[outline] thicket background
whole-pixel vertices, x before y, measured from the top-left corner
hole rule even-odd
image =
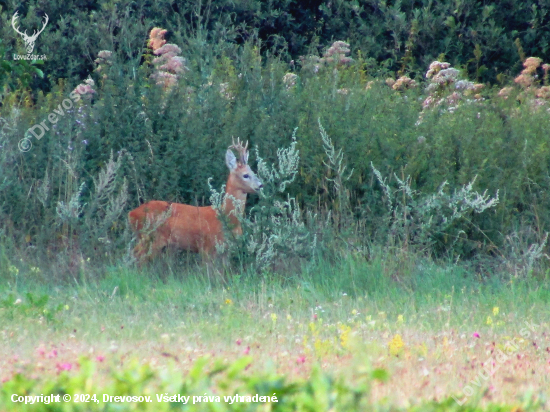
[[[209,203],[208,177],[218,188],[228,176],[222,157],[233,135],[249,141],[266,161],[277,162],[277,148],[288,147],[296,126],[300,163],[296,180],[280,198],[295,197],[303,209],[330,223],[331,235],[324,234],[324,254],[333,249],[372,249],[373,244],[407,246],[407,222],[414,220],[414,205],[409,204],[400,228],[388,223],[387,201],[370,163],[394,184],[411,175],[410,188],[426,194],[435,193],[445,180],[451,193],[476,178],[474,189],[494,196],[499,191],[499,204],[482,214],[469,213],[459,225],[431,235],[432,244],[419,244],[421,252],[455,259],[488,257],[527,260],[534,255],[530,245],[542,244],[550,221],[549,143],[550,117],[545,101],[536,106],[518,86],[507,100],[496,95],[500,87],[512,84],[526,57],[535,56],[550,62],[550,3],[541,1],[499,2],[465,0],[441,2],[423,1],[200,1],[172,2],[124,1],[20,2],[0,1],[0,117],[4,118],[0,136],[0,274],[14,275],[5,268],[62,260],[71,274],[78,270],[82,259],[119,261],[127,250],[126,212],[147,200],[158,199],[203,205]],[[486,84],[480,98],[453,111],[436,109],[425,111],[421,124],[417,124],[427,95],[425,74],[431,61],[447,61],[461,71],[461,77]],[[168,29],[167,41],[180,47],[188,69],[168,94],[150,80],[152,54],[147,48],[148,33],[154,26]],[[67,115],[25,154],[16,146],[29,127],[43,120],[89,75],[95,82],[95,97]],[[45,62],[13,61],[12,54],[24,54],[22,38],[12,29],[10,19],[19,10],[21,30],[38,28],[44,12],[51,20],[36,42],[35,52],[49,56]],[[351,174],[343,192],[334,191],[319,128],[319,118]],[[310,56],[321,56],[336,39],[349,42],[353,63],[312,69]],[[419,87],[399,92],[384,84],[385,77],[395,78],[405,74],[417,80]],[[94,61],[101,50],[113,51],[112,65],[100,74]],[[289,73],[297,74],[294,87],[287,87],[282,78]],[[109,188],[98,193],[101,170]],[[539,68],[537,82],[541,85],[548,81]],[[453,89],[440,90],[439,97],[453,93]],[[249,207],[259,201],[251,196]],[[310,230],[320,232],[314,223]]]

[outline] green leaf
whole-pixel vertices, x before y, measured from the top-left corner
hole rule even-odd
[[[389,374],[386,369],[380,368],[376,368],[378,369],[373,370],[371,374],[373,379],[383,382],[387,382],[389,379]]]
[[[230,379],[233,379],[242,371],[252,362],[252,357],[248,356],[246,356],[239,359],[229,366],[228,371],[227,369],[227,374]]]

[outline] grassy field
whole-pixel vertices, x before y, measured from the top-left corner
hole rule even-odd
[[[220,365],[241,361],[239,374],[245,377],[264,376],[267,382],[284,375],[288,385],[311,384],[311,376],[331,376],[351,387],[358,385],[367,373],[370,390],[362,392],[376,410],[395,410],[438,401],[440,410],[475,410],[504,402],[503,411],[523,404],[524,410],[542,410],[547,395],[550,366],[548,279],[528,281],[506,276],[482,277],[466,266],[429,263],[411,256],[406,259],[381,254],[369,261],[350,257],[334,263],[316,261],[292,276],[227,275],[224,280],[206,273],[207,267],[184,267],[169,259],[142,270],[111,267],[102,281],[74,281],[64,286],[50,286],[37,268],[29,274],[17,273],[16,283],[2,286],[0,377],[4,383],[0,400],[6,410],[25,410],[8,399],[19,378],[35,380],[33,394],[40,394],[40,389],[53,384],[63,388],[87,387],[133,394],[168,392],[167,375],[176,381],[193,369],[203,368],[206,389],[199,385],[191,395],[201,395],[205,392],[232,394],[232,388],[208,377]],[[318,410],[353,410],[342,406],[330,409],[330,402]],[[127,383],[129,392],[120,392],[120,380]],[[213,404],[202,404],[192,406],[210,411]],[[284,384],[277,407],[284,407]],[[99,403],[96,410],[109,410],[109,404]],[[29,410],[41,410],[35,403]]]
[[[534,0],[494,7],[487,2],[377,1],[98,1],[0,2],[0,162],[0,411],[281,411],[334,412],[385,411],[526,412],[550,410],[549,276],[550,178],[550,42],[550,8]],[[159,256],[147,240],[184,245],[193,231],[196,245],[205,246],[218,222],[184,218],[169,207],[155,219],[143,216],[141,234],[135,234],[127,213],[152,200],[212,207],[224,227],[215,249],[224,256],[207,263],[185,251]],[[235,189],[235,176],[248,162],[248,155],[239,144],[239,168],[233,153],[235,138],[249,145],[251,170],[262,181]],[[32,45],[24,34],[35,29],[36,56],[22,55]],[[226,199],[242,199],[248,193],[242,212],[227,207]],[[147,252],[153,262],[140,268],[136,259]],[[56,395],[54,403],[43,402],[47,395]]]

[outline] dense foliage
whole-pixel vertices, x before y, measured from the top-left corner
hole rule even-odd
[[[65,264],[74,273],[82,259],[121,258],[132,240],[126,229],[125,212],[147,200],[156,199],[206,205],[212,193],[207,178],[219,189],[228,173],[222,158],[232,135],[251,141],[253,165],[260,157],[268,163],[282,162],[277,150],[290,145],[295,127],[299,157],[291,184],[269,196],[249,197],[249,206],[259,203],[248,220],[250,231],[239,251],[241,256],[263,250],[283,258],[291,242],[296,258],[310,258],[314,248],[329,254],[343,248],[366,252],[372,240],[441,256],[466,257],[488,254],[501,258],[513,255],[529,268],[542,254],[550,218],[550,179],[547,170],[550,163],[548,97],[548,44],[548,10],[537,2],[503,3],[498,7],[480,2],[297,2],[119,2],[51,3],[47,8],[31,3],[18,9],[0,1],[2,24],[0,171],[1,268],[7,276],[16,249],[27,259],[58,258],[68,248]],[[19,12],[22,27],[37,28],[46,12],[50,23],[37,40],[36,49],[48,56],[46,61],[12,60],[11,55],[24,52],[22,40],[9,24],[15,9]],[[523,69],[518,85],[500,91],[489,83],[474,84],[470,79],[508,83]],[[270,233],[260,245],[249,234]],[[438,55],[449,62],[429,65]],[[265,230],[268,221],[280,226]]]
[[[34,83],[36,88],[47,89],[59,78],[77,79],[87,75],[98,52],[103,49],[115,50],[125,61],[139,58],[145,33],[159,23],[171,32],[172,40],[183,48],[185,55],[197,56],[196,64],[203,68],[216,56],[235,52],[236,46],[252,40],[260,42],[262,53],[274,52],[298,64],[300,56],[318,52],[336,39],[349,40],[354,54],[362,53],[369,69],[414,72],[420,75],[429,63],[440,56],[482,80],[495,80],[498,75],[512,75],[521,65],[515,41],[519,42],[527,55],[535,55],[547,60],[550,55],[550,7],[549,3],[532,0],[518,2],[510,0],[494,3],[477,0],[434,2],[430,0],[381,1],[377,0],[241,1],[111,1],[79,1],[42,3],[31,1],[17,6],[7,1],[0,1],[1,11],[0,38],[6,39],[5,52],[9,55],[17,50],[17,41],[9,22],[15,10],[28,17],[24,24],[40,26],[40,17],[48,13],[50,23],[40,38],[40,49],[49,56],[44,68],[49,76]]]

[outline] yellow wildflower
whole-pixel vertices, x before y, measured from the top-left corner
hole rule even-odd
[[[390,354],[394,356],[398,356],[402,349],[405,345],[400,335],[396,334],[390,342],[389,345]]]
[[[232,305],[233,303],[234,302],[230,299],[226,299],[225,302],[226,305]]]
[[[492,311],[494,316],[497,316],[499,313],[499,307],[493,307],[493,310]]]
[[[349,326],[345,325],[340,325],[339,330],[340,328],[340,342],[342,347],[344,348],[348,348],[349,340],[349,335],[352,329]]]
[[[493,322],[491,316],[488,316],[486,322],[487,325],[492,325]]]

